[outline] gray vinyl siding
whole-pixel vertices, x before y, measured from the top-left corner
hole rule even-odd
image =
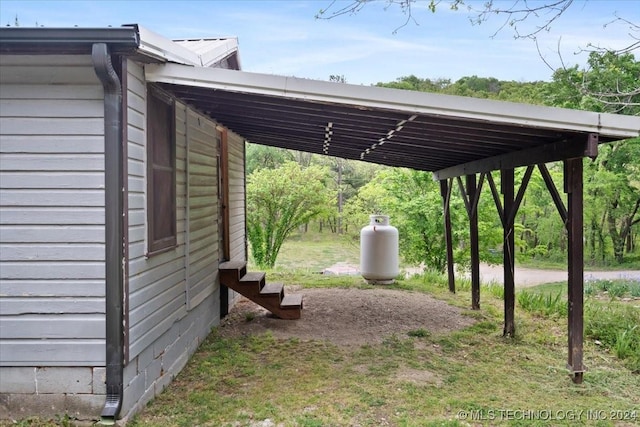
[[[147,257],[146,144],[146,89],[143,66],[129,60],[127,66],[128,167],[129,205],[128,209],[129,271],[128,298],[129,302],[128,325],[129,359],[124,371],[124,395],[122,413],[126,418],[141,408],[164,389],[186,364],[189,357],[219,321],[218,238],[218,157],[216,124],[208,118],[176,101],[176,149],[177,247],[166,252]]]
[[[187,210],[189,235],[187,240],[189,260],[187,269],[188,283],[187,287],[188,309],[196,306],[215,291],[218,271],[219,248],[218,217],[218,137],[215,123],[192,110],[188,110],[186,120],[187,124],[188,154],[188,176],[187,180],[188,192],[188,206]]]
[[[146,89],[143,66],[129,60],[128,67],[127,113],[128,121],[129,251],[129,361],[133,360],[171,330],[176,328],[177,322],[189,315],[190,311],[218,289],[217,271],[218,257],[218,196],[216,124],[208,118],[190,109],[180,102],[176,102],[176,154],[177,244],[176,248],[147,258],[146,145]],[[218,320],[217,313],[210,313],[212,319]]]
[[[230,258],[233,260],[246,260],[245,218],[245,143],[243,138],[229,131],[228,136],[229,181],[229,212]]]
[[[149,257],[147,245],[146,154],[146,139],[147,91],[142,65],[129,60],[127,67],[127,95],[128,151],[129,267],[129,356],[130,360],[155,341],[179,319],[186,314],[185,296],[184,255],[184,221],[185,199],[184,183],[185,157],[184,128],[180,126],[180,120],[176,121],[177,143],[176,155],[177,199],[177,247],[172,250]]]
[[[104,271],[104,155],[103,90],[96,76],[89,56],[2,56],[0,67],[0,366],[104,366]]]

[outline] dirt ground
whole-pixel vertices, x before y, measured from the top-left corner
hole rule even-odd
[[[299,290],[304,296],[304,306],[300,320],[283,320],[275,318],[263,308],[244,298],[239,301],[220,325],[219,331],[222,336],[254,335],[269,330],[278,338],[297,338],[301,340],[326,340],[340,346],[360,346],[367,343],[372,344],[381,343],[384,338],[394,334],[401,336],[412,330],[424,329],[432,333],[441,333],[463,328],[474,323],[473,319],[462,314],[462,310],[422,293],[377,288],[371,289],[314,288]],[[285,292],[293,292],[293,289],[287,288]]]
[[[440,333],[461,329],[474,323],[473,319],[462,314],[462,310],[423,293],[386,289],[381,286],[372,289],[314,288],[299,290],[304,296],[304,307],[301,319],[292,321],[275,318],[265,309],[242,297],[226,318],[221,321],[219,331],[222,336],[250,335],[270,331],[278,338],[297,338],[301,340],[326,340],[341,346],[358,346],[368,343],[379,343],[390,334],[403,335],[412,330],[424,329],[432,333]],[[539,270],[516,267],[516,287],[520,288],[567,279],[566,271]],[[623,278],[640,280],[640,271],[613,271],[609,272],[585,272],[585,280]],[[481,280],[485,283],[503,283],[502,267],[482,264],[481,269]],[[356,274],[358,267],[340,264],[332,267],[331,274]],[[296,292],[295,287],[287,287],[286,292]]]

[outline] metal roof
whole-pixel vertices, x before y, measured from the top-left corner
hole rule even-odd
[[[260,144],[420,170],[437,171],[486,159],[500,159],[517,152],[560,152],[555,156],[568,156],[558,145],[586,142],[589,135],[597,134],[596,141],[604,142],[640,136],[640,118],[464,97],[320,81],[290,77],[169,64],[151,64],[146,67],[146,80],[157,83],[180,99],[198,109],[251,142]],[[527,163],[527,155],[520,157]]]
[[[123,54],[144,62],[173,62],[186,65],[210,67],[223,66],[239,69],[238,41],[236,37],[180,40],[172,41],[142,26],[130,24],[120,27],[92,28],[0,27],[0,53],[17,54],[90,54],[94,43],[108,43],[111,54]]]
[[[143,27],[133,24],[119,28],[65,29],[43,28],[0,28],[0,53],[90,53],[92,43],[107,42],[112,52],[131,56],[144,62],[148,81],[155,82],[248,140],[255,143],[383,164],[433,171],[439,179],[464,174],[595,154],[598,143],[640,136],[640,118],[428,93],[337,83],[213,68],[217,66],[239,68],[237,39],[231,38],[171,41]]]
[[[194,52],[199,56],[201,63],[200,65],[206,67],[216,67],[226,59],[231,57],[235,58],[236,66],[232,69],[240,69],[240,64],[238,50],[238,41],[236,37],[224,37],[222,38],[190,39],[174,40],[172,41]]]

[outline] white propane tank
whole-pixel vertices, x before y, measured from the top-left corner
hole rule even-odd
[[[375,284],[391,284],[399,273],[399,251],[398,230],[389,224],[389,217],[385,215],[370,215],[370,224],[362,229],[360,235],[360,269],[362,275],[368,283]]]

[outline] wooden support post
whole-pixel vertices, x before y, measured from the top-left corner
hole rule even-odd
[[[575,383],[581,383],[585,369],[583,362],[583,271],[584,266],[583,251],[583,162],[582,158],[565,160],[565,191],[568,195],[568,213],[567,228],[569,241],[568,246],[568,361],[567,365],[572,374],[572,378]]]
[[[514,277],[515,255],[514,220],[514,215],[510,215],[515,208],[514,191],[514,169],[505,169],[501,171],[501,189],[504,201],[504,209],[503,234],[504,240],[503,245],[504,279],[504,324],[503,335],[513,337],[515,333],[515,323],[514,319],[515,301],[515,286]]]
[[[472,291],[472,309],[476,310],[480,310],[480,275],[479,266],[480,262],[479,251],[478,223],[477,206],[477,193],[479,190],[476,184],[476,175],[466,175],[467,196],[470,202],[468,205],[469,229],[470,233],[470,251]]]
[[[448,180],[440,180],[441,195],[443,199],[444,225],[445,227],[445,239],[447,263],[448,283],[450,292],[455,293],[454,261],[453,254],[452,231],[451,225],[450,208],[451,186],[452,188],[453,183],[452,179]]]

